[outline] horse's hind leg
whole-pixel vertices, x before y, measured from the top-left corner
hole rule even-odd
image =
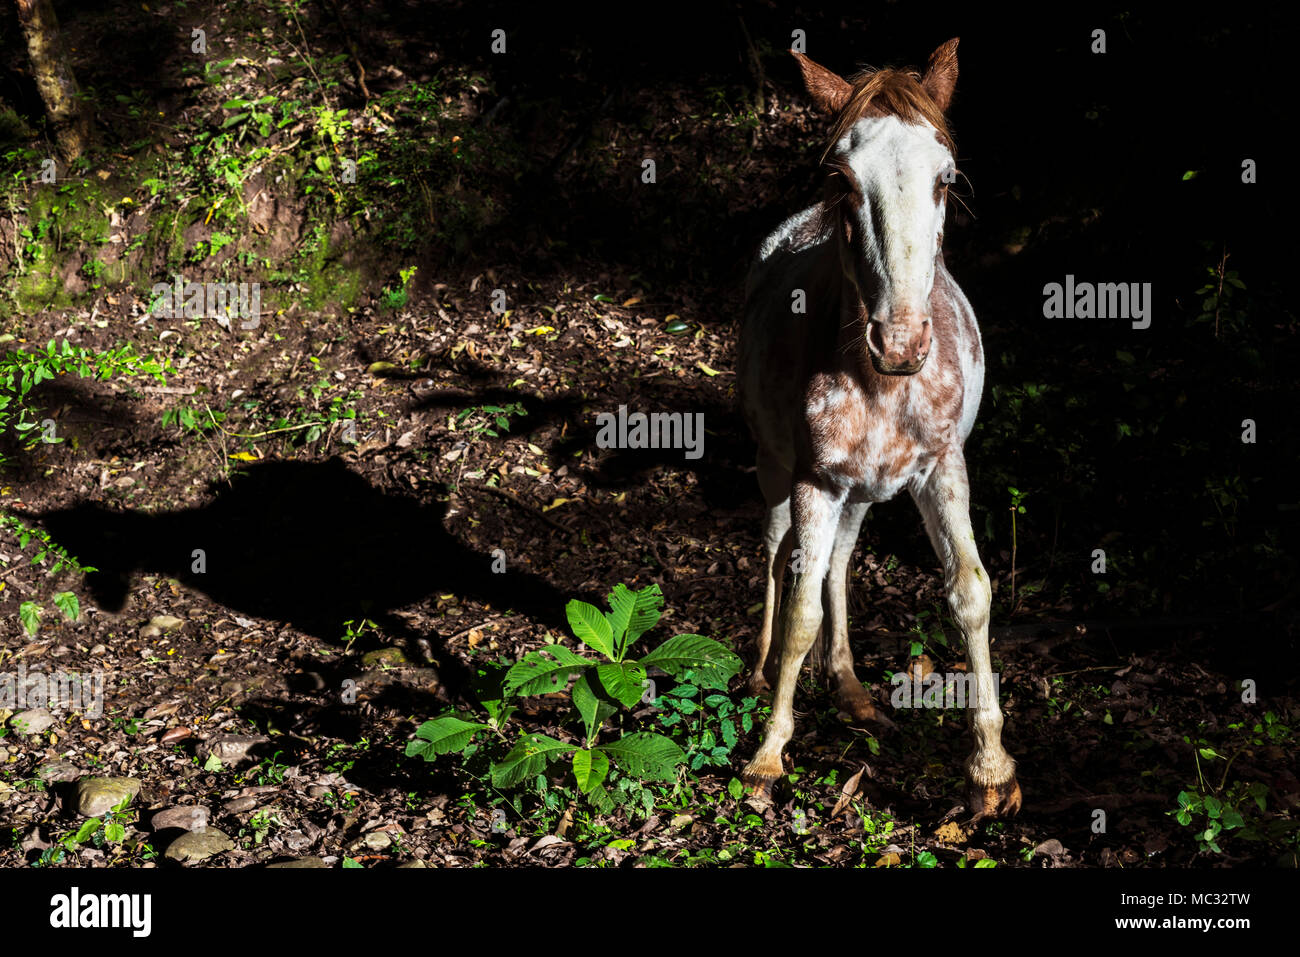
[[[776,680],[776,663],[780,656],[779,611],[785,571],[793,546],[789,495],[791,486],[791,475],[778,464],[760,453],[758,464],[759,483],[768,507],[764,524],[764,543],[767,555],[766,588],[762,629],[758,638],[754,667],[748,686],[750,693],[755,694],[768,689]]]
[[[875,708],[870,695],[856,678],[848,635],[847,596],[848,568],[869,503],[851,503],[844,506],[837,530],[826,581],[825,594],[829,621],[823,621],[823,628],[828,629],[831,643],[829,673],[834,678],[838,705],[856,720],[889,723]]]

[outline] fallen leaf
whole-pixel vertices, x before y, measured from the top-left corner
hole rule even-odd
[[[545,513],[573,500],[572,499],[563,497],[557,497],[549,505],[542,507],[542,512]]]
[[[702,361],[697,361],[695,366],[710,377],[719,375],[719,372],[710,367]]]
[[[899,853],[890,853],[882,854],[880,858],[874,864],[875,867],[886,867],[897,866],[902,862]]]
[[[832,819],[839,815],[848,807],[851,800],[857,793],[863,773],[867,768],[865,762],[862,767],[846,781],[841,790],[841,794],[830,815]]]
[[[554,327],[548,325],[544,325],[525,330],[525,333],[531,335],[540,335],[552,333],[556,331]]]
[[[950,821],[938,827],[933,838],[938,842],[951,845],[957,845],[965,843],[969,836],[969,832],[956,821]]]
[[[623,302],[622,305],[624,307],[630,307],[639,303],[642,301],[640,297],[631,297]]]

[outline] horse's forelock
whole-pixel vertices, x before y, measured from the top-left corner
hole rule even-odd
[[[937,106],[922,86],[920,74],[914,70],[882,69],[860,72],[849,79],[854,89],[848,101],[834,121],[830,138],[822,157],[823,163],[835,146],[858,120],[868,116],[896,116],[908,123],[926,122],[933,127],[943,145],[955,154],[955,146],[942,110]]]

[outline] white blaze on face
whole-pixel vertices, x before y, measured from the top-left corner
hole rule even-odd
[[[864,201],[852,215],[864,241],[866,261],[854,267],[860,291],[867,295],[866,282],[875,293],[868,302],[882,319],[905,313],[929,317],[928,298],[933,285],[938,238],[944,219],[944,202],[935,203],[936,180],[954,164],[951,154],[938,140],[932,126],[907,124],[894,115],[860,119],[836,146],[836,152],[852,170]]]

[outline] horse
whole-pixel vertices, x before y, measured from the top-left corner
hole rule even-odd
[[[944,264],[943,235],[948,185],[956,178],[955,148],[945,119],[958,74],[955,37],[933,51],[925,71],[889,69],[860,72],[847,80],[793,50],[813,105],[834,119],[822,164],[822,200],[786,220],[764,240],[746,279],[746,300],[739,344],[738,399],[757,446],[757,477],[766,505],[763,537],[767,558],[764,615],[749,689],[756,694],[775,687],[764,739],[741,778],[761,800],[783,773],[782,754],[793,733],[792,705],[798,675],[810,650],[823,676],[834,679],[838,705],[855,719],[889,725],[855,675],[848,635],[846,583],[849,561],[868,508],[908,490],[944,569],[947,603],[964,640],[975,700],[967,715],[975,746],[964,767],[972,820],[1015,815],[1022,803],[1013,760],[1001,743],[1002,720],[989,655],[990,582],[977,551],[969,514],[970,492],[963,447],[976,419],[985,374],[982,344],[972,306]],[[792,581],[783,602],[782,591],[788,564]]]

